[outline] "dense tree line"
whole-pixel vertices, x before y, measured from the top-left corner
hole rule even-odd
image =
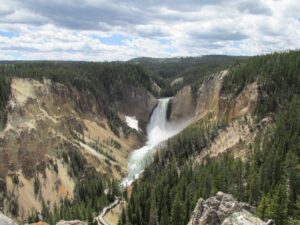
[[[128,131],[118,116],[115,109],[115,103],[122,98],[122,91],[124,87],[129,86],[144,89],[154,94],[158,94],[153,90],[152,79],[147,71],[140,66],[124,63],[103,63],[81,62],[15,62],[13,63],[0,65],[0,119],[2,122],[5,118],[5,108],[10,91],[10,79],[14,77],[29,78],[40,80],[47,79],[64,84],[70,87],[76,87],[79,91],[86,92],[90,92],[96,97],[99,107],[100,112],[109,118],[109,124],[112,130],[118,135],[119,127],[123,127],[124,132],[127,133]]]
[[[159,77],[166,78],[174,78],[185,71],[196,66],[202,65],[203,66],[212,67],[223,64],[228,63],[230,64],[236,60],[246,59],[247,57],[234,56],[220,55],[206,55],[198,57],[189,57],[167,58],[149,58],[145,57],[143,58],[138,58],[130,60],[129,63],[138,64],[142,65],[149,70]]]
[[[0,127],[1,127],[5,124],[6,120],[6,110],[5,110],[7,102],[9,98],[10,94],[10,79],[9,79],[6,77],[0,76]]]
[[[212,141],[217,131],[225,125],[212,125],[202,120],[167,142],[167,146],[156,156],[154,161],[145,171],[143,178],[133,184],[133,191],[127,208],[120,223],[136,225],[151,224],[186,224],[199,197],[206,198],[220,190],[232,194],[240,200],[257,206],[257,215],[264,219],[273,218],[277,225],[299,224],[300,218],[300,98],[299,93],[300,63],[299,59],[300,52],[289,52],[257,57],[249,60],[232,71],[224,83],[223,93],[236,95],[248,84],[257,80],[262,91],[266,93],[257,108],[256,115],[260,118],[267,115],[273,117],[274,124],[265,131],[258,134],[253,144],[248,147],[248,160],[242,161],[227,153],[217,159],[206,158],[200,166],[194,162],[194,156]],[[270,107],[270,102],[275,102],[274,107]]]
[[[163,96],[174,96],[183,86],[192,84],[197,86],[201,83],[205,76],[209,75],[213,73],[224,69],[243,61],[248,57],[240,57],[221,55],[207,55],[200,57],[193,57],[171,58],[163,58],[159,59],[155,58],[139,58],[128,61],[131,63],[140,64],[142,65],[153,74],[153,78],[156,82],[162,89],[160,95]],[[171,85],[172,81],[177,78],[182,78],[182,82],[175,84]]]
[[[300,144],[300,98],[295,96],[288,111],[278,115],[275,126],[265,137],[259,136],[250,150],[249,161],[245,162],[233,158],[229,153],[217,160],[207,158],[203,164],[194,166],[193,157],[186,158],[182,164],[183,152],[193,155],[192,151],[182,150],[187,148],[187,143],[193,143],[193,130],[189,131],[191,135],[184,136],[184,141],[180,141],[181,136],[172,141],[178,144],[170,144],[164,151],[171,152],[164,157],[157,156],[154,163],[146,170],[141,181],[135,182],[127,211],[127,221],[134,225],[147,224],[187,224],[192,211],[199,197],[207,198],[220,190],[232,194],[240,200],[248,202],[258,207],[258,215],[264,219],[273,218],[278,225],[294,224],[291,221],[300,219]],[[198,142],[204,147],[209,140],[203,141],[199,137]],[[156,222],[151,223],[154,217]]]
[[[286,109],[291,100],[295,94],[300,95],[300,51],[290,51],[283,53],[275,53],[263,56],[252,57],[240,66],[232,68],[227,76],[225,77],[223,82],[222,93],[226,95],[236,96],[243,90],[245,86],[255,81],[257,81],[259,85],[260,97],[260,101],[257,108],[257,116],[262,117],[267,113]]]
[[[94,218],[99,215],[103,208],[110,203],[114,201],[114,197],[120,194],[118,183],[114,181],[108,182],[104,179],[97,176],[92,179],[88,180],[83,180],[76,186],[75,193],[75,199],[73,200],[64,199],[61,201],[59,206],[55,204],[52,210],[49,207],[44,201],[42,204],[42,210],[40,213],[42,216],[44,221],[51,225],[55,225],[58,221],[62,220],[72,220],[77,219],[83,221],[89,222],[91,224],[97,224]],[[28,217],[27,222],[32,223],[39,221],[40,219],[37,212],[32,212],[32,214]],[[104,192],[106,188],[108,191]]]
[[[61,157],[65,163],[69,164],[69,174],[76,182],[74,193],[74,197],[71,201],[69,196],[67,196],[58,203],[53,206],[49,205],[49,203],[42,200],[42,211],[40,212],[33,211],[26,221],[29,223],[33,223],[38,221],[41,219],[37,216],[41,213],[43,220],[51,225],[55,225],[60,220],[71,220],[78,219],[82,221],[86,221],[92,224],[97,224],[94,220],[95,217],[99,215],[103,208],[115,200],[115,196],[119,196],[121,195],[119,183],[104,175],[100,175],[94,168],[89,166],[86,160],[77,149],[71,149],[62,152]],[[39,191],[39,186],[36,188],[38,193]],[[36,185],[40,185],[38,181]]]

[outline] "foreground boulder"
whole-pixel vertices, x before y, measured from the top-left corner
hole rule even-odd
[[[50,225],[48,223],[41,221],[38,222],[30,224],[31,225]]]
[[[0,225],[17,225],[17,223],[16,223],[11,219],[0,212]]]
[[[187,225],[267,225],[267,224],[271,225],[271,223],[265,223],[259,218],[254,215],[255,211],[255,207],[253,207],[245,203],[238,202],[232,195],[223,193],[219,191],[215,197],[211,197],[206,200],[200,198],[194,210],[190,221]]]
[[[81,221],[77,220],[67,221],[62,220],[60,221],[55,225],[88,225],[88,223]]]

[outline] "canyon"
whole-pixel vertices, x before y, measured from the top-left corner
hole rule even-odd
[[[1,120],[3,124],[0,133],[0,211],[4,214],[1,219],[9,221],[4,215],[12,218],[21,224],[27,221],[31,223],[41,219],[50,224],[63,223],[95,223],[115,225],[120,224],[125,225],[126,220],[138,225],[143,221],[152,222],[160,218],[162,224],[169,224],[171,219],[177,218],[187,223],[192,215],[190,224],[239,224],[246,220],[251,224],[264,224],[271,216],[265,216],[264,205],[274,193],[264,196],[262,200],[256,198],[256,176],[263,176],[263,172],[255,172],[251,168],[265,160],[258,149],[266,148],[273,135],[280,134],[278,114],[275,107],[283,107],[281,96],[276,103],[271,94],[275,82],[268,83],[264,80],[252,77],[243,71],[245,63],[232,68],[209,72],[192,81],[181,74],[166,78],[156,77],[136,65],[118,64],[72,64],[79,70],[74,74],[73,66],[66,69],[68,64],[55,65],[50,63],[45,75],[36,75],[45,64],[36,64],[32,74],[19,65],[21,70],[28,73],[24,75],[10,75],[6,107],[1,110]],[[240,203],[232,196],[217,191],[231,191],[252,205]],[[220,216],[228,205],[236,205],[225,218]],[[291,117],[296,119],[297,101],[289,106],[296,108],[286,112],[293,113]],[[53,76],[53,70],[64,71],[65,75],[61,77]],[[200,198],[193,213],[191,204],[195,204],[197,199],[203,196],[209,197],[206,201]],[[179,212],[182,208],[186,210],[183,219]],[[19,71],[10,65],[8,71]],[[231,187],[230,182],[238,182]],[[223,165],[228,171],[222,171]],[[281,190],[279,185],[276,194]],[[109,74],[114,74],[114,80]],[[238,174],[232,167],[237,168]],[[185,199],[184,206],[181,199]],[[247,72],[252,70],[246,67]],[[258,209],[257,215],[254,206]]]

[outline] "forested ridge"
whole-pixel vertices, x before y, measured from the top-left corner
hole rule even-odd
[[[87,62],[41,61],[22,61],[4,62],[0,64],[0,120],[2,124],[5,123],[6,114],[5,109],[10,93],[10,82],[13,77],[26,78],[30,78],[40,80],[47,79],[64,84],[70,87],[75,87],[80,91],[89,91],[96,97],[103,114],[109,118],[110,126],[113,131],[117,133],[118,127],[122,125],[114,109],[114,103],[121,98],[122,93],[121,90],[127,85],[144,89],[157,96],[173,96],[183,86],[189,84],[199,84],[205,76],[217,71],[239,63],[244,59],[244,57],[218,56],[210,56],[166,59],[162,62],[155,60],[147,59],[149,58],[132,60],[126,63],[116,62],[109,63]],[[171,81],[177,77],[183,77],[183,82],[177,85],[170,86]],[[156,82],[162,89],[161,93],[157,93],[153,86],[153,82]]]
[[[232,97],[236,96],[243,90],[245,86],[255,81],[258,81],[261,97],[257,109],[256,114],[258,117],[262,117],[271,112],[277,113],[278,111],[287,110],[290,103],[293,97],[300,94],[300,51],[290,51],[283,53],[275,53],[262,56],[258,56],[248,59],[246,63],[242,63],[240,66],[234,67],[230,70],[229,74],[225,77],[223,82],[222,93],[226,95],[230,95]]]
[[[112,131],[118,136],[121,125],[124,135],[129,129],[126,125],[118,116],[115,104],[122,97],[122,90],[126,85],[130,87],[153,93],[152,86],[152,79],[149,75],[141,66],[122,63],[98,63],[76,62],[14,62],[0,65],[0,117],[2,125],[5,125],[7,106],[11,91],[11,82],[13,78],[28,78],[41,81],[46,79],[63,84],[70,88],[75,88],[84,95],[88,92],[92,94],[97,100],[99,114],[108,119],[108,123]],[[38,214],[42,214],[43,220],[49,223],[50,225],[55,224],[62,219],[66,220],[79,219],[90,223],[94,223],[94,217],[98,215],[104,207],[114,200],[115,196],[119,196],[119,184],[106,175],[98,172],[88,163],[82,153],[68,145],[61,148],[58,157],[63,159],[65,164],[68,165],[69,175],[75,181],[74,199],[69,200],[69,196],[57,203],[54,207],[48,202],[44,202],[40,193],[43,188],[38,178],[34,176],[34,191],[35,197],[41,201],[43,207],[42,211],[37,212],[30,208],[26,209],[31,214],[26,221],[30,223],[39,221]],[[15,217],[19,216],[18,212],[20,212],[18,202],[12,199],[9,210]],[[15,185],[19,185],[18,176],[15,176]],[[54,168],[55,172],[58,173],[57,164]]]
[[[187,85],[191,85],[198,86],[203,80],[206,76],[219,71],[238,64],[244,61],[247,57],[238,56],[216,55],[206,55],[199,57],[190,57],[168,58],[139,58],[133,59],[129,61],[130,63],[139,64],[145,67],[153,76],[153,77],[162,89],[161,96],[174,96],[178,90]],[[171,83],[177,78],[182,78],[182,81],[176,84]]]
[[[194,156],[211,142],[220,128],[227,124],[209,124],[204,121],[200,121],[185,130],[180,134],[168,141],[167,145],[156,157],[153,163],[146,169],[142,179],[134,183],[132,194],[127,209],[123,213],[119,224],[144,225],[142,224],[178,225],[187,224],[198,198],[206,198],[213,195],[218,191],[223,191],[232,194],[240,200],[257,206],[257,215],[264,219],[274,219],[277,225],[299,224],[300,220],[300,91],[300,51],[291,51],[293,52],[278,53],[251,58],[237,67],[231,69],[223,84],[222,94],[232,98],[242,91],[247,84],[257,81],[259,86],[260,95],[258,106],[254,116],[259,120],[267,116],[273,118],[274,122],[272,126],[258,134],[253,144],[248,146],[248,158],[245,162],[227,153],[217,159],[206,158],[201,165],[194,163]]]
[[[198,57],[189,57],[167,58],[149,58],[145,57],[140,58],[136,58],[128,61],[130,63],[138,64],[142,65],[160,77],[165,78],[175,78],[188,69],[193,68],[191,67],[202,65],[200,66],[207,65],[212,67],[226,63],[231,63],[237,60],[242,59],[246,59],[247,57],[236,56],[218,55],[205,55]]]
[[[144,89],[154,94],[156,94],[152,87],[152,79],[145,69],[138,65],[132,65],[125,63],[104,63],[82,62],[56,62],[46,61],[44,62],[17,62],[6,64],[0,64],[0,114],[1,121],[5,121],[5,108],[10,92],[10,82],[13,77],[24,78],[30,78],[40,80],[47,79],[64,84],[70,87],[74,87],[81,91],[86,91],[90,92],[96,97],[101,113],[109,118],[109,124],[112,130],[116,133],[118,133],[118,127],[122,125],[121,121],[114,109],[114,103],[122,97],[122,88],[127,85],[138,88]]]

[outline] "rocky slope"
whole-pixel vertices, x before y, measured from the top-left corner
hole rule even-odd
[[[145,91],[140,89],[136,89],[125,84],[121,91],[122,95],[120,99],[117,103],[118,110],[123,113],[130,116],[135,116],[142,126],[142,128],[145,128],[151,113],[153,109],[156,105],[158,103],[157,99],[152,96],[152,95]]]
[[[191,86],[186,86],[177,93],[175,97],[171,101],[170,120],[175,121],[177,121],[187,119],[195,115],[195,97]]]
[[[254,123],[252,116],[256,106],[259,97],[259,93],[256,81],[249,85],[237,96],[227,96],[222,93],[222,81],[229,71],[225,70],[218,73],[206,77],[203,82],[197,90],[193,90],[191,86],[187,86],[177,93],[172,102],[171,106],[172,110],[170,116],[170,120],[175,121],[179,121],[186,118],[192,118],[194,122],[204,119],[214,123],[224,124],[225,128],[224,129],[220,129],[217,136],[211,144],[205,149],[201,153],[197,158],[199,162],[206,156],[216,157],[227,151],[233,152],[236,157],[244,158],[246,153],[246,146],[253,141],[257,133],[262,127],[258,124]],[[261,122],[265,127],[270,122],[267,118]]]
[[[218,192],[216,196],[208,198],[207,200],[200,198],[192,214],[191,219],[188,225],[268,225],[272,225],[272,220],[267,223],[264,222],[259,218],[255,216],[255,208],[245,203],[239,202],[230,194],[226,194],[222,192]]]
[[[29,79],[12,79],[11,90],[11,96],[8,107],[8,118],[6,126],[0,133],[0,208],[7,215],[24,219],[32,209],[40,211],[42,207],[42,201],[51,207],[55,204],[59,205],[62,198],[74,199],[73,193],[76,182],[79,178],[75,175],[74,159],[79,159],[85,162],[85,167],[92,167],[101,174],[112,178],[119,179],[125,175],[127,170],[127,157],[130,151],[140,144],[142,135],[132,130],[126,135],[120,127],[120,135],[116,135],[110,128],[108,119],[102,114],[97,103],[97,99],[89,92],[79,92],[77,89],[47,80],[40,81]],[[119,106],[119,113],[123,115],[131,114],[137,116],[138,119],[146,121],[156,103],[154,97],[144,91],[131,89],[132,93],[124,93],[124,102],[133,102],[138,99],[142,107],[131,107],[129,111]]]
[[[223,79],[229,71],[225,70],[218,73],[209,76],[205,78],[203,82],[200,86],[197,91],[192,91],[191,86],[187,86],[177,93],[173,100],[172,107],[172,111],[170,117],[171,120],[179,120],[186,116],[193,116],[195,121],[200,119],[204,117],[209,114],[212,114],[218,121],[225,120],[231,120],[248,114],[252,114],[255,108],[258,98],[258,88],[256,82],[253,83],[246,87],[239,95],[235,97],[223,95],[221,92]]]

